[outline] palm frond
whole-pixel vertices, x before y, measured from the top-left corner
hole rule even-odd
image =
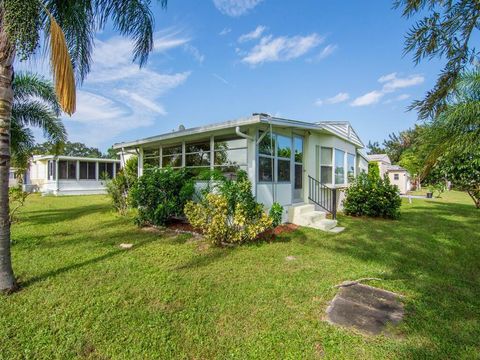
[[[12,121],[11,126],[11,165],[16,168],[25,169],[28,167],[28,162],[35,144],[35,139],[32,131],[28,128],[18,123],[19,122]]]
[[[37,100],[27,100],[29,101],[14,102],[12,106],[12,124],[16,124],[20,127],[29,126],[39,127],[43,132],[45,137],[54,142],[65,142],[67,139],[67,132],[62,122],[50,108],[45,104]],[[12,139],[14,139],[14,135],[12,135]]]
[[[72,63],[68,50],[64,34],[62,30],[56,21],[49,12],[50,30],[50,56],[56,93],[63,111],[70,115],[75,112],[76,102],[76,96],[75,81]]]
[[[32,98],[36,98],[40,99],[48,105],[50,109],[54,112],[56,116],[60,116],[60,106],[52,83],[39,75],[27,72],[20,72],[15,75],[13,83],[14,98],[14,102],[21,102]]]

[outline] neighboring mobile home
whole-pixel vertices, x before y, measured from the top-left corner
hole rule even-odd
[[[373,163],[377,163],[379,167],[380,176],[388,175],[391,184],[395,185],[398,187],[400,194],[405,194],[412,189],[411,188],[410,175],[407,170],[400,166],[391,164],[391,161],[387,154],[374,154],[370,155],[367,155],[368,160]]]
[[[341,192],[336,189],[344,189],[359,171],[367,171],[366,157],[360,151],[364,146],[361,140],[348,122],[324,122],[312,123],[273,117],[266,114],[254,114],[247,118],[199,127],[186,129],[181,125],[177,131],[129,142],[115,144],[114,148],[124,152],[135,150],[139,153],[138,170],[140,176],[150,166],[171,166],[175,168],[186,167],[196,174],[203,169],[218,169],[229,177],[238,169],[243,169],[248,173],[256,199],[268,208],[277,201],[287,209],[291,205],[314,203],[329,212],[335,213],[337,208],[341,203]]]
[[[121,165],[119,160],[96,158],[46,155],[44,156],[34,156],[30,163],[30,167],[27,172],[24,186],[29,191],[38,191],[43,194],[64,195],[75,195],[102,194],[106,192],[105,181],[102,179],[109,178],[114,178]]]

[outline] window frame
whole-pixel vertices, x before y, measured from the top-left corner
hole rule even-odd
[[[335,148],[333,147],[324,146],[320,146],[319,167],[319,180],[322,184],[329,185],[334,185],[334,156]],[[330,158],[330,164],[324,164],[322,161],[322,154],[325,148],[331,151]],[[322,180],[322,176],[324,166],[329,168],[330,178],[331,182],[323,182]]]
[[[77,175],[78,171],[77,164],[78,160],[58,160],[59,171],[58,172],[58,180],[67,181],[75,181],[79,180]],[[61,166],[62,162],[66,164],[66,177],[61,177]],[[75,169],[74,174],[75,172],[75,177],[70,177],[70,175],[71,165],[75,165]]]

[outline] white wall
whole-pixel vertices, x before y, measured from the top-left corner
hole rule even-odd
[[[406,194],[410,189],[410,185],[409,176],[407,172],[403,171],[389,171],[388,174],[389,179],[391,184],[397,186],[401,194]],[[395,174],[397,174],[399,179],[395,181]]]

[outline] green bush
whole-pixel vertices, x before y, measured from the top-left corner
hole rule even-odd
[[[192,226],[202,231],[206,239],[215,245],[219,245],[223,243],[241,243],[257,239],[259,235],[272,227],[272,220],[263,210],[262,204],[257,203],[252,193],[252,185],[244,171],[238,171],[235,181],[221,178],[215,180],[215,186],[211,188],[211,192],[205,195],[197,202],[189,201],[185,207],[185,215]]]
[[[379,179],[380,179],[380,173],[379,164],[376,162],[370,162],[368,165],[368,174],[370,178]]]
[[[271,207],[269,213],[269,215],[272,220],[272,227],[276,227],[282,223],[282,215],[284,210],[282,206],[277,202],[274,202]]]
[[[130,192],[130,198],[132,205],[138,208],[138,213],[136,217],[136,223],[140,225],[164,225],[170,219],[174,217],[180,217],[184,215],[183,210],[187,201],[191,199],[194,193],[194,183],[191,177],[185,169],[159,168],[154,167],[149,169],[138,180]]]
[[[106,179],[106,185],[107,193],[111,199],[112,204],[116,211],[123,215],[127,213],[129,205],[128,198],[129,191],[135,184],[137,180],[137,167],[138,161],[137,157],[132,157],[126,162],[125,167],[116,173],[116,177],[113,179]]]
[[[346,189],[346,196],[343,204],[345,214],[349,215],[358,216],[380,217],[384,218],[395,219],[399,217],[400,213],[401,199],[399,195],[398,189],[395,185],[391,185],[386,175],[383,179],[374,175],[361,173],[353,183]]]

